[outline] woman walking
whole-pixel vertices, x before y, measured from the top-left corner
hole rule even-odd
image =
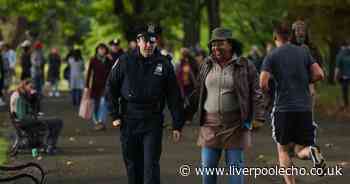
[[[201,66],[198,79],[199,84],[194,91],[190,99],[190,107],[186,109],[194,109],[193,112],[198,111],[201,126],[198,140],[198,144],[201,148],[202,168],[217,168],[222,152],[225,151],[226,163],[227,167],[244,168],[244,151],[251,143],[251,120],[256,120],[263,121],[264,117],[262,92],[259,87],[257,73],[253,63],[249,62],[246,58],[240,57],[241,51],[241,46],[237,41],[232,38],[232,32],[224,28],[217,28],[213,30],[212,37],[209,43],[210,55]],[[231,175],[229,179],[230,184],[244,184],[244,175],[235,173],[237,175]],[[202,184],[216,184],[216,175],[203,175]]]
[[[112,67],[114,63],[107,57],[108,53],[108,47],[104,43],[100,43],[96,49],[95,56],[90,59],[86,81],[86,90],[90,92],[90,98],[94,100],[94,105],[93,120],[95,125],[94,130],[97,131],[106,130],[105,122],[107,117],[107,104],[105,98],[105,86],[107,78]]]
[[[77,50],[74,50],[72,55],[68,57],[68,62],[70,69],[69,82],[71,90],[72,100],[73,106],[79,106],[82,95],[82,91],[84,87],[84,75],[85,67],[81,52],[79,49],[75,49]]]

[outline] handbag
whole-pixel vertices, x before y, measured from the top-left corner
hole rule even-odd
[[[84,89],[84,90],[80,106],[79,111],[79,116],[84,119],[86,120],[90,120],[92,117],[93,110],[94,106],[93,101],[90,97],[90,93],[91,93],[90,89]]]

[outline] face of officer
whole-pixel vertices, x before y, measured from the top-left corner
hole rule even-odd
[[[116,53],[116,51],[117,53],[120,49],[119,45],[117,45],[113,44],[112,46],[111,44],[111,51]]]
[[[150,57],[153,53],[156,47],[156,41],[151,39],[146,39],[144,38],[146,37],[142,36],[138,38],[137,39],[137,44],[140,50],[141,55],[144,57]]]
[[[230,60],[232,57],[232,47],[228,40],[218,40],[217,41],[213,41],[211,44],[211,51],[213,56],[217,61],[222,62]]]

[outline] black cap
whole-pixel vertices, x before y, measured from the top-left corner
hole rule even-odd
[[[160,32],[160,28],[157,26],[153,24],[148,24],[147,26],[140,30],[138,34],[137,33],[137,38],[143,37],[146,40],[144,41],[156,42],[157,38],[157,36],[158,36]]]
[[[109,44],[110,45],[119,45],[120,44],[120,40],[118,39],[114,39],[110,41]]]

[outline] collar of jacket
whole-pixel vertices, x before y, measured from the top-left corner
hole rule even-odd
[[[244,62],[241,57],[238,57],[235,55],[234,54],[231,60],[235,65],[239,66],[243,66],[244,65],[243,61]],[[215,62],[213,56],[208,56],[206,60],[206,63],[211,65]]]
[[[158,48],[155,48],[155,49],[152,55],[147,58],[143,57],[140,52],[140,49],[138,48],[134,51],[132,52],[137,56],[138,60],[153,60],[157,58],[159,58],[159,56],[162,56]]]

